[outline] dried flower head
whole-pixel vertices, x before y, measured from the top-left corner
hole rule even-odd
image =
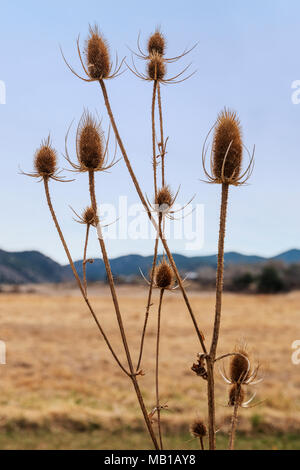
[[[244,184],[251,175],[253,167],[254,151],[251,157],[248,151],[249,159],[249,164],[245,171],[242,173],[243,146],[240,122],[237,116],[236,112],[225,109],[218,115],[216,123],[210,131],[207,136],[203,147],[202,156],[204,171],[210,183],[238,185]],[[205,158],[207,150],[205,147],[209,134],[214,129],[213,141],[211,155],[211,168],[212,174],[209,174],[205,167]]]
[[[124,61],[124,58],[119,65],[117,56],[115,65],[114,66],[110,58],[110,54],[108,44],[103,35],[101,34],[97,25],[93,27],[89,26],[89,35],[86,41],[83,53],[84,57],[83,58],[80,50],[79,35],[77,39],[77,50],[82,68],[87,78],[80,76],[67,61],[61,48],[62,57],[67,66],[74,75],[84,81],[89,82],[115,78],[122,73],[120,71]]]
[[[79,162],[84,169],[90,170],[94,170],[103,166],[104,157],[104,153],[103,134],[98,123],[93,118],[89,113],[85,113],[84,117],[82,120],[78,129],[76,145],[77,149]]]
[[[174,274],[172,269],[165,259],[164,259],[156,266],[154,278],[155,280],[155,285],[157,288],[164,289],[170,289],[173,287],[174,281]]]
[[[36,171],[40,176],[49,178],[56,173],[57,169],[57,154],[55,149],[51,146],[49,136],[48,139],[44,140],[41,145],[36,152],[34,158],[34,167]]]
[[[48,136],[47,139],[43,140],[40,146],[36,151],[34,155],[34,167],[35,171],[31,173],[26,173],[21,170],[21,174],[32,177],[36,178],[40,178],[40,180],[47,179],[52,179],[57,181],[64,182],[71,181],[59,176],[60,172],[58,171],[57,164],[57,153],[55,149],[51,146],[50,136]]]
[[[190,432],[193,437],[197,437],[198,438],[202,437],[202,438],[207,436],[207,428],[203,421],[200,419],[196,419],[190,426]]]
[[[226,180],[235,182],[240,177],[243,149],[240,122],[235,113],[225,109],[219,114],[214,132],[213,149],[213,173],[215,177],[221,181]]]
[[[73,211],[77,218],[75,221],[81,224],[87,225],[90,226],[96,226],[96,220],[95,213],[92,207],[91,206],[87,206],[83,211],[81,215],[78,215],[76,211],[71,207],[72,212]]]
[[[164,36],[157,28],[155,32],[150,37],[148,41],[147,49],[148,49],[149,56],[152,54],[157,54],[161,56],[165,54],[166,45],[166,41]]]
[[[147,65],[147,73],[148,77],[150,80],[163,81],[166,73],[166,67],[163,59],[160,54],[155,53],[150,56],[150,57],[149,61]]]
[[[263,379],[257,379],[258,372],[260,367],[259,362],[253,369],[251,366],[250,358],[249,354],[246,349],[246,346],[237,346],[234,352],[220,357],[216,360],[227,358],[229,355],[230,359],[229,370],[229,374],[226,373],[223,362],[223,370],[222,372],[219,366],[219,371],[222,377],[227,384],[232,385],[238,384],[239,385],[254,385],[260,383]]]
[[[99,123],[88,111],[84,111],[77,128],[76,139],[76,152],[78,164],[72,162],[69,156],[67,146],[68,131],[65,141],[65,146],[66,158],[75,171],[79,172],[94,171],[105,171],[112,167],[116,163],[114,158],[110,164],[107,163],[108,155],[108,151],[109,135],[106,143],[105,144],[104,134]]]
[[[229,368],[229,377],[232,383],[241,383],[246,382],[249,377],[250,373],[250,366],[249,357],[247,352],[245,348],[236,348],[236,352],[239,353],[231,356]]]
[[[158,206],[159,210],[163,211],[170,208],[172,206],[173,202],[173,196],[172,194],[169,186],[165,186],[160,189],[159,189],[155,199],[155,204]]]
[[[111,67],[109,50],[108,45],[102,34],[101,35],[98,28],[97,25],[89,28],[89,36],[87,40],[86,39],[85,49],[86,67],[87,65],[88,74],[92,79],[97,80],[104,79],[108,78],[110,73]]]

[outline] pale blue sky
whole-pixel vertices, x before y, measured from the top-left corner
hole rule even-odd
[[[75,49],[76,36],[80,33],[82,38],[86,36],[89,23],[97,22],[109,42],[113,53],[116,49],[120,56],[129,54],[126,44],[135,48],[137,35],[141,29],[143,44],[156,25],[160,25],[168,40],[168,54],[172,56],[198,41],[198,46],[182,64],[192,61],[197,74],[188,81],[176,86],[162,87],[166,128],[165,133],[170,137],[167,170],[168,179],[174,189],[181,183],[180,201],[184,202],[196,192],[196,202],[205,204],[205,244],[198,254],[216,253],[218,216],[219,186],[202,184],[201,150],[204,139],[218,112],[226,105],[238,110],[243,127],[245,144],[250,147],[256,143],[256,163],[250,186],[230,190],[229,214],[226,249],[265,255],[272,255],[293,247],[300,248],[299,185],[300,163],[300,105],[291,104],[291,83],[300,78],[300,4],[298,0],[271,0],[155,1],[57,1],[41,2],[28,0],[7,2],[1,6],[0,50],[0,80],[5,81],[7,90],[6,105],[0,105],[1,213],[1,232],[0,247],[7,250],[37,249],[61,262],[66,261],[45,206],[42,185],[18,174],[18,164],[25,170],[32,169],[32,156],[41,139],[51,132],[53,142],[59,152],[63,153],[65,132],[71,120],[79,118],[84,107],[98,111],[106,128],[107,120],[98,84],[87,84],[74,77],[64,66],[59,50],[60,43],[67,57],[80,70]],[[151,194],[151,149],[150,118],[151,84],[140,81],[127,71],[123,76],[107,83],[117,121],[133,165],[145,191]],[[86,176],[81,174],[73,184],[52,184],[53,198],[74,258],[81,257],[83,228],[72,221],[69,204],[79,210],[88,203]],[[130,202],[138,202],[124,164],[120,162],[110,174],[97,176],[99,201],[116,202],[119,195],[128,195]],[[110,256],[128,253],[150,254],[152,250],[151,241],[108,241]],[[172,251],[184,252],[184,242],[173,242]],[[168,65],[170,76],[179,70],[180,64]],[[91,241],[91,255],[98,255],[96,239]]]

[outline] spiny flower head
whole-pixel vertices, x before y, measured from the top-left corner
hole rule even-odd
[[[201,419],[197,419],[191,424],[190,428],[190,432],[193,437],[202,438],[206,436],[207,434],[207,428],[203,421]]]
[[[147,74],[149,79],[152,80],[163,81],[166,73],[166,66],[162,56],[157,53],[153,53],[149,58],[149,60],[147,66]]]
[[[155,203],[159,208],[166,209],[171,207],[173,203],[173,196],[169,187],[170,186],[164,186],[160,189],[159,189],[155,199]]]
[[[110,74],[111,68],[111,64],[109,50],[108,45],[102,34],[100,33],[97,24],[93,27],[90,26],[89,31],[89,36],[86,41],[85,50],[85,54],[87,66],[87,70],[90,77],[97,80],[104,79],[108,78]]]
[[[42,177],[47,177],[47,178],[51,177],[56,173],[57,169],[57,154],[55,149],[51,145],[50,140],[50,136],[46,140],[42,141],[42,143],[35,153],[34,160],[34,167],[38,175]]]
[[[78,160],[84,171],[85,170],[98,170],[102,168],[104,162],[105,154],[103,139],[103,133],[99,125],[89,112],[85,112],[79,124],[77,132],[76,143]]]
[[[96,219],[94,210],[91,206],[87,206],[89,207],[86,207],[81,216],[83,223],[87,225],[91,225],[95,226],[95,223]]]
[[[161,289],[171,289],[174,283],[174,274],[172,269],[165,259],[163,259],[157,266],[155,270],[155,286]]]
[[[233,184],[239,180],[241,171],[243,148],[240,122],[235,112],[225,109],[218,116],[216,125],[214,130],[213,147],[213,174],[218,182],[228,182],[229,184]]]
[[[165,53],[166,46],[166,42],[165,38],[161,32],[157,29],[149,38],[147,47],[149,55],[156,54],[163,56]]]
[[[249,358],[248,354],[245,348],[239,347],[234,351],[238,354],[233,355],[230,360],[229,371],[229,378],[233,384],[238,383],[242,383],[247,381],[250,375]]]

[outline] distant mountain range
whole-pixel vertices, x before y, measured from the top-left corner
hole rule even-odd
[[[69,265],[63,266],[37,251],[13,252],[7,252],[0,249],[0,283],[12,284],[43,283],[47,282],[56,283],[73,280],[72,272]],[[115,276],[131,276],[138,275],[140,268],[146,275],[152,264],[152,256],[131,255],[127,255],[111,259],[111,265],[112,271]],[[268,258],[257,256],[245,255],[234,252],[229,252],[225,254],[225,263],[228,265],[250,265],[272,261],[280,261],[289,264],[293,264],[300,263],[300,250],[293,249],[280,254],[272,258]],[[217,255],[189,257],[178,254],[174,254],[175,261],[179,270],[183,272],[195,271],[200,267],[208,266],[215,267],[217,262]],[[90,281],[104,280],[106,276],[104,264],[102,260],[96,259],[93,264],[87,264],[87,276]],[[80,275],[82,275],[82,261],[76,261],[75,265]]]

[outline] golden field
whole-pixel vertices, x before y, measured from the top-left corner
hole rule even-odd
[[[0,428],[2,433],[17,429],[43,429],[68,432],[101,429],[111,432],[124,426],[143,434],[143,425],[131,383],[114,362],[90,316],[82,299],[73,288],[44,286],[31,293],[1,293],[0,298],[0,339],[7,343],[7,364],[0,367]],[[233,351],[235,343],[245,340],[255,363],[259,360],[264,378],[262,383],[248,390],[249,396],[256,388],[258,406],[240,412],[240,429],[246,432],[256,427],[268,433],[279,431],[297,433],[300,428],[300,366],[293,365],[291,360],[293,340],[299,339],[300,292],[294,292],[284,295],[264,296],[224,294],[223,313],[219,350],[220,354]],[[189,316],[179,292],[166,294],[162,313],[161,370],[161,400],[169,406],[162,416],[164,433],[188,430],[189,423],[198,415],[206,417],[206,383],[190,370],[200,348]],[[142,287],[119,286],[118,290],[125,324],[133,356],[136,362],[144,315],[147,290]],[[108,288],[101,285],[91,287],[90,296],[98,316],[125,365],[125,359]],[[139,379],[149,412],[154,404],[154,362],[157,297],[156,293],[150,317],[143,362],[144,376]],[[214,294],[192,290],[189,295],[200,326],[209,340],[212,327],[214,307]],[[217,424],[225,433],[230,411],[226,406],[228,387],[218,375],[217,382]]]

